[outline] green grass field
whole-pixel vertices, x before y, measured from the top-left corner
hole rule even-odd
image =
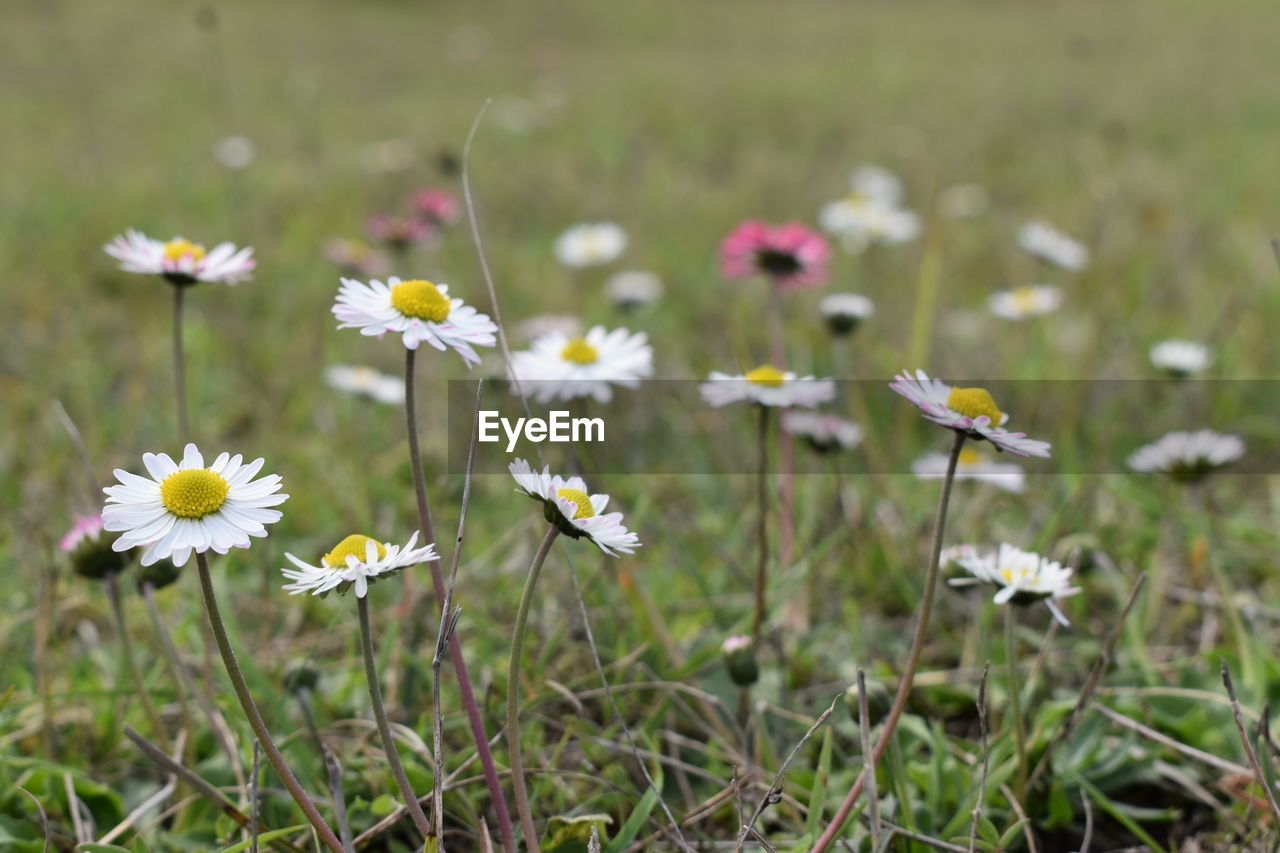
[[[67,2],[11,4],[0,28],[4,179],[0,184],[0,311],[16,324],[0,341],[0,567],[12,583],[0,614],[0,850],[249,850],[253,839],[191,782],[197,776],[249,815],[254,742],[211,641],[193,563],[155,601],[198,695],[176,681],[131,568],[120,580],[131,647],[154,719],[122,662],[119,631],[103,584],[74,575],[57,541],[89,503],[82,463],[55,410],[59,402],[78,426],[99,484],[117,467],[140,473],[142,452],[182,453],[173,414],[170,287],[120,270],[101,246],[126,229],[255,247],[254,281],[190,289],[185,339],[193,434],[203,450],[265,457],[291,496],[269,537],[212,561],[215,581],[249,685],[289,763],[330,822],[337,813],[306,717],[340,764],[346,818],[361,850],[422,850],[411,819],[380,825],[400,800],[369,711],[353,597],[292,598],[280,590],[285,551],[311,559],[354,530],[401,542],[418,526],[402,409],[343,396],[324,384],[325,367],[348,362],[399,374],[403,346],[333,328],[339,271],[322,254],[330,237],[360,237],[367,219],[429,184],[462,195],[457,166],[470,125],[491,98],[470,153],[470,185],[507,332],[544,313],[648,332],[660,381],[758,365],[768,353],[766,284],[721,279],[719,241],[743,219],[809,222],[864,162],[891,168],[927,224],[922,239],[857,255],[836,251],[829,287],[786,296],[788,359],[799,372],[859,380],[867,442],[837,463],[800,456],[790,561],[770,565],[770,610],[758,681],[745,697],[726,672],[720,643],[750,629],[757,548],[756,485],[752,473],[753,427],[745,408],[720,443],[658,440],[640,417],[633,450],[688,475],[616,468],[592,477],[645,547],[615,560],[580,542],[553,549],[539,585],[520,673],[521,739],[533,813],[548,853],[588,849],[559,819],[605,815],[603,850],[677,849],[666,808],[690,844],[733,844],[788,755],[836,696],[835,713],[800,748],[755,828],[777,850],[809,850],[864,767],[856,710],[843,695],[861,669],[891,697],[903,670],[922,593],[939,484],[910,476],[909,460],[949,442],[886,385],[903,368],[1009,383],[1024,428],[1054,443],[1054,458],[1027,461],[1028,489],[1016,496],[973,481],[955,484],[945,544],[1009,542],[1072,563],[1083,592],[1063,605],[1073,625],[1055,630],[1045,607],[1015,608],[1021,715],[1011,709],[1003,608],[982,591],[940,585],[914,690],[876,777],[882,828],[874,833],[865,795],[840,834],[848,849],[929,850],[1274,850],[1278,823],[1243,749],[1218,667],[1229,662],[1266,780],[1280,763],[1267,712],[1280,693],[1275,396],[1280,290],[1272,237],[1280,234],[1275,6],[1263,2],[897,3],[402,3],[160,4]],[[456,594],[460,637],[500,771],[510,767],[503,727],[512,626],[527,568],[546,524],[504,474],[475,479]],[[382,683],[410,782],[422,797],[433,789],[431,662],[440,610],[421,566],[370,592]],[[428,487],[447,570],[463,492],[446,382],[499,371],[496,355],[469,375],[455,356],[422,349],[418,390]],[[451,667],[443,666],[444,848],[502,849]],[[1167,430],[1207,427],[1243,437],[1247,459],[1199,490],[1123,473],[1125,455]],[[1154,380],[1147,349],[1165,337],[1206,341],[1216,354],[1206,378],[1233,381],[1164,389],[1151,411],[1070,380]],[[399,274],[448,282],[453,294],[494,313],[465,221],[398,262]],[[566,226],[601,219],[618,221],[631,238],[622,260],[603,270],[566,271],[550,248]],[[1093,254],[1083,273],[1057,273],[1017,248],[1017,227],[1042,217],[1080,238]],[[264,759],[258,813],[267,843],[322,850]],[[1062,310],[1019,325],[989,315],[989,293],[1036,279],[1064,288]],[[816,305],[833,290],[872,297],[877,313],[842,349],[832,347]],[[662,300],[625,316],[603,295],[604,278],[617,268],[653,270],[666,284]],[[961,183],[986,188],[990,209],[966,220],[932,216],[939,193]],[[173,752],[191,775],[174,781],[124,734],[126,725]],[[243,170],[220,165],[214,146],[233,133],[252,139],[257,157]],[[1082,712],[1064,729],[1114,627],[1118,639]],[[603,691],[569,573],[576,574],[612,698]],[[299,667],[317,675],[313,691],[289,687]],[[1122,624],[1124,599],[1141,575],[1147,582]],[[986,751],[977,701],[986,662]],[[486,447],[487,471],[502,470],[502,452]]]

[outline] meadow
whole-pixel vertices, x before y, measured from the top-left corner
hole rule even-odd
[[[504,850],[589,850],[1276,850],[1280,822],[1270,704],[1280,693],[1276,377],[1280,299],[1275,8],[1253,0],[1100,3],[654,2],[169,4],[69,0],[8,6],[0,30],[0,114],[4,114],[0,311],[16,323],[0,341],[0,569],[13,581],[0,612],[0,850]],[[510,816],[506,828],[477,753],[455,665],[436,648],[442,613],[426,563],[412,565],[356,594],[288,595],[285,552],[314,563],[352,532],[403,545],[421,525],[403,401],[393,398],[406,358],[401,339],[335,328],[340,276],[387,277],[435,281],[500,323],[512,351],[529,347],[531,324],[621,327],[646,334],[654,366],[644,385],[589,404],[620,443],[608,450],[523,447],[534,467],[583,476],[642,544],[610,555],[516,489],[503,445],[479,445],[473,477],[465,476],[475,381],[514,415],[501,346],[481,346],[479,366],[425,346],[417,352],[416,409],[439,563],[461,613],[455,629]],[[99,513],[115,468],[144,475],[143,453],[182,455],[171,357],[174,289],[184,292],[184,355],[191,437],[209,461],[223,451],[263,459],[289,496],[266,537],[207,560],[245,681],[284,759],[340,841],[327,846],[260,749],[216,646],[194,560],[141,595],[138,556],[114,579],[84,578],[58,543],[80,515]],[[901,242],[857,248],[834,234],[825,284],[789,290],[769,275],[726,277],[721,244],[744,220],[819,226],[819,212],[869,163],[897,176],[920,230]],[[797,374],[840,379],[830,410],[858,422],[857,446],[821,456],[769,429],[761,490],[755,405],[705,406],[702,388],[713,370],[742,375],[779,355]],[[992,454],[992,441],[932,423],[888,384],[913,370],[990,390],[1015,429],[1053,445],[1047,458]],[[253,247],[253,278],[231,286],[128,273],[102,247],[131,227],[156,238]],[[334,238],[370,239],[370,216],[403,216],[422,187],[439,188],[460,206],[426,241],[383,252],[385,273],[347,274],[333,260]],[[1070,597],[1024,591],[996,604],[991,587],[958,587],[955,545],[1034,551],[1072,571]],[[1240,437],[1242,458],[1191,483],[1131,470],[1129,455],[1170,431],[1205,429]],[[1020,466],[1023,489],[912,473],[915,460],[962,446]],[[556,240],[577,222],[618,222],[628,239],[616,260],[577,268],[557,258]],[[426,832],[393,777],[368,688],[360,616],[371,619],[375,669],[406,782],[422,800]],[[1064,270],[1019,246],[1020,228],[1043,219],[1086,246],[1088,264]],[[1014,321],[991,310],[991,294],[1035,283],[1056,287],[1060,306]],[[365,365],[393,377],[390,403],[338,391],[328,378],[334,365]],[[1189,379],[1159,368],[1148,351],[1168,338],[1205,343],[1212,358]],[[851,335],[832,336],[820,304],[831,293],[860,293],[875,304]],[[656,274],[662,295],[620,306],[607,284],[622,269]],[[514,782],[522,775],[537,839],[531,845]],[[542,570],[530,607],[520,607],[531,563]],[[951,495],[944,536],[935,518],[940,494]],[[512,750],[508,699],[521,718]]]

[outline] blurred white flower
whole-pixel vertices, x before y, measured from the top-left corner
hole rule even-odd
[[[1018,232],[1018,244],[1027,252],[1049,263],[1071,271],[1080,271],[1087,266],[1089,259],[1089,251],[1083,244],[1044,221],[1032,221],[1023,225]]]
[[[867,164],[859,167],[853,172],[850,178],[851,195],[859,197],[870,203],[892,208],[900,204],[903,197],[903,188],[901,180],[892,171],[877,165]]]
[[[1054,601],[1075,595],[1081,591],[1079,587],[1069,586],[1073,570],[1033,552],[1025,551],[1006,543],[1000,545],[998,551],[983,554],[972,546],[957,546],[947,549],[944,556],[945,562],[955,562],[974,577],[953,579],[949,583],[957,586],[978,583],[989,583],[999,587],[994,599],[995,604],[1024,603],[1043,600],[1057,620],[1064,626],[1069,626],[1069,622]]]
[[[662,296],[664,288],[661,279],[652,272],[627,270],[616,273],[608,279],[605,285],[606,294],[615,305],[625,310],[657,301]]]
[[[806,439],[812,448],[819,453],[853,449],[862,442],[863,434],[862,428],[855,422],[830,414],[796,410],[786,410],[781,417],[782,429],[790,435]]]
[[[633,389],[653,373],[653,351],[644,332],[633,333],[624,328],[609,330],[602,326],[594,326],[582,337],[573,337],[554,331],[534,340],[529,348],[512,354],[511,371],[519,382],[519,391],[540,403],[586,397],[605,404],[612,400],[612,385]]]
[[[235,170],[245,169],[252,164],[256,156],[256,147],[252,140],[242,135],[233,135],[220,140],[215,146],[214,151],[215,159],[224,167]]]
[[[333,365],[325,370],[325,378],[330,387],[345,393],[369,398],[382,403],[396,405],[405,403],[405,390],[402,378],[379,372],[371,367],[343,365]]]
[[[1013,320],[1021,320],[1054,312],[1060,307],[1063,297],[1061,289],[1051,285],[1029,285],[1010,290],[1000,291],[992,295],[988,302],[990,310],[998,316]]]
[[[1184,431],[1170,432],[1155,442],[1141,447],[1128,458],[1128,465],[1134,472],[1165,475],[1179,482],[1198,482],[1214,471],[1240,459],[1245,453],[1245,444],[1238,436],[1222,434],[1207,429],[1192,432]]]
[[[747,402],[769,407],[782,407],[801,406],[811,408],[834,399],[836,386],[831,379],[816,379],[812,376],[798,377],[795,373],[781,370],[770,365],[762,365],[742,375],[731,375],[713,371],[699,389],[703,400],[712,407],[720,407],[739,402]]]
[[[955,480],[972,480],[986,482],[1013,493],[1021,493],[1025,486],[1025,476],[1022,468],[1019,464],[997,462],[974,448],[963,447],[958,457],[955,475]],[[921,456],[912,463],[912,472],[921,479],[941,479],[945,477],[949,459],[948,454],[933,452]]]
[[[617,259],[626,248],[627,238],[625,231],[616,223],[608,222],[578,224],[569,228],[558,237],[554,245],[554,253],[558,260],[567,266],[576,268],[603,265]]]
[[[896,244],[916,239],[921,230],[920,218],[914,212],[901,208],[887,207],[855,195],[831,202],[823,207],[819,214],[819,223],[822,228],[838,238],[843,248],[852,253],[858,253],[875,243]]]
[[[131,228],[103,248],[105,252],[118,260],[122,271],[161,276],[173,285],[189,285],[198,282],[213,282],[233,284],[249,279],[256,265],[251,247],[240,249],[227,241],[207,251],[203,245],[194,243],[182,237],[175,237],[166,242],[153,239]]]
[[[1189,377],[1203,372],[1212,363],[1212,353],[1206,345],[1193,341],[1170,339],[1159,343],[1150,350],[1149,356],[1153,366],[1175,377]]]
[[[819,310],[832,334],[837,335],[846,335],[856,330],[862,321],[874,315],[874,303],[868,297],[851,293],[833,293],[823,298],[819,303]]]

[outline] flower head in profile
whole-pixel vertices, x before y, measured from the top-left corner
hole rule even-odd
[[[115,551],[103,535],[104,523],[101,515],[78,516],[73,525],[60,541],[60,550],[67,555],[75,572],[86,579],[96,580],[121,571],[126,567],[127,559],[126,555]]]
[[[1206,345],[1192,341],[1171,339],[1160,342],[1151,348],[1149,355],[1152,364],[1158,369],[1175,378],[1184,378],[1200,374],[1207,369],[1212,362],[1212,353]]]
[[[337,390],[354,396],[365,397],[384,404],[395,405],[403,404],[405,400],[405,389],[403,380],[399,377],[386,374],[369,367],[344,365],[333,365],[325,370],[325,378],[328,385]]]
[[[756,682],[759,677],[759,669],[753,642],[748,635],[734,635],[726,638],[721,645],[721,652],[728,672],[732,681],[739,686],[746,687]]]
[[[555,241],[553,249],[556,258],[565,266],[577,268],[605,265],[617,259],[627,247],[627,234],[618,224],[612,222],[579,223],[564,231]]]
[[[565,478],[550,473],[548,465],[540,472],[533,469],[525,459],[516,458],[509,466],[509,470],[521,491],[542,503],[545,518],[562,533],[576,539],[587,538],[605,553],[615,557],[619,553],[631,554],[641,545],[636,534],[627,530],[622,523],[622,513],[604,513],[610,496],[602,494],[589,494],[584,480],[580,477]]]
[[[840,336],[851,334],[867,319],[874,314],[874,303],[867,297],[852,293],[835,293],[824,297],[819,304],[819,310],[829,330],[833,335]]]
[[[1010,416],[998,408],[989,391],[980,387],[953,387],[936,379],[932,379],[921,369],[913,375],[908,371],[896,376],[890,388],[920,408],[924,417],[938,424],[966,434],[970,438],[989,441],[998,450],[1006,450],[1016,455],[1046,457],[1050,455],[1048,442],[1027,438],[1025,433],[1013,433],[1003,428]]]
[[[587,397],[602,403],[611,402],[614,387],[635,388],[653,373],[653,351],[644,332],[633,333],[625,328],[610,330],[596,325],[581,336],[571,336],[559,331],[552,331],[532,341],[529,348],[512,354],[511,369],[520,392],[541,403]]]
[[[152,239],[131,228],[103,248],[106,253],[120,262],[120,269],[127,272],[161,276],[174,285],[190,285],[199,282],[211,282],[233,284],[249,279],[256,265],[252,248],[237,249],[232,243],[224,242],[207,251],[203,245],[192,242],[182,237],[175,237],[166,242]]]
[[[998,462],[975,448],[966,446],[962,448],[958,458],[955,473],[955,480],[971,480],[989,483],[1011,493],[1021,493],[1025,487],[1025,475],[1021,466],[1015,463]],[[912,463],[912,471],[919,479],[944,479],[950,459],[946,453],[933,452],[921,456]]]
[[[1028,285],[1009,290],[999,291],[992,295],[988,301],[989,308],[996,316],[1017,321],[1052,313],[1061,306],[1063,295],[1060,288],[1050,285]]]
[[[364,598],[373,582],[392,576],[408,566],[439,559],[433,543],[420,548],[414,548],[419,534],[415,532],[403,546],[380,542],[361,534],[348,535],[321,557],[319,565],[308,564],[289,552],[284,555],[296,568],[281,568],[282,574],[292,582],[282,587],[291,594],[307,594],[324,596],[335,589],[341,593],[353,587],[358,598]]]
[[[1025,224],[1019,230],[1017,240],[1021,248],[1030,254],[1055,266],[1071,271],[1081,271],[1087,266],[1089,259],[1089,251],[1083,244],[1044,221],[1033,221]]]
[[[1190,483],[1199,482],[1211,473],[1240,459],[1245,453],[1245,444],[1238,436],[1228,435],[1205,429],[1191,432],[1181,431],[1170,432],[1155,442],[1139,448],[1128,459],[1128,467],[1138,473],[1163,474],[1176,481]]]
[[[819,222],[822,228],[837,237],[845,250],[855,254],[875,244],[893,245],[908,242],[919,236],[921,229],[920,216],[909,210],[877,204],[855,194],[829,203],[822,208],[819,214]]]
[[[412,203],[415,216],[436,230],[455,224],[461,218],[461,208],[456,198],[446,190],[435,188],[424,188],[413,195]]]
[[[325,244],[324,257],[348,275],[375,277],[387,274],[392,268],[391,260],[385,253],[374,248],[369,243],[359,239],[332,238]]]
[[[770,365],[762,365],[742,375],[731,375],[712,370],[708,379],[699,386],[700,395],[708,405],[717,408],[739,402],[753,403],[768,407],[802,407],[811,408],[835,398],[835,382],[830,379],[816,379],[812,376],[799,377],[793,372],[781,370]]]
[[[857,423],[834,415],[800,410],[788,410],[783,412],[781,419],[782,429],[790,435],[805,439],[814,451],[822,454],[853,449],[861,443],[863,436],[863,430]]]
[[[658,276],[650,272],[631,270],[624,270],[613,275],[605,282],[605,292],[613,304],[624,311],[655,302],[663,295],[663,283]]]
[[[393,276],[384,283],[375,279],[366,284],[356,280],[344,278],[332,311],[341,322],[338,328],[359,328],[363,335],[380,337],[389,332],[401,334],[404,345],[409,349],[415,349],[424,342],[438,350],[454,349],[468,365],[478,363],[480,359],[473,346],[495,346],[497,327],[487,315],[478,312],[462,300],[448,297],[448,286],[423,280],[403,280]]]
[[[1073,570],[1036,553],[1022,550],[1005,542],[996,551],[984,553],[972,546],[963,545],[950,548],[944,553],[944,562],[953,562],[970,573],[971,578],[952,579],[950,583],[957,586],[978,583],[988,583],[998,587],[993,601],[1000,605],[1008,603],[1025,604],[1043,600],[1060,624],[1069,626],[1069,622],[1055,602],[1060,599],[1079,594],[1081,588],[1070,585]]]
[[[383,214],[375,214],[366,220],[366,230],[370,237],[397,251],[403,251],[416,244],[425,241],[435,233],[432,225],[416,217],[406,217]]]
[[[747,221],[736,228],[723,240],[720,251],[722,276],[729,280],[742,280],[764,275],[782,289],[789,290],[821,285],[827,280],[831,249],[826,239],[820,234],[799,223],[772,226],[758,221]]]
[[[144,549],[140,562],[144,567],[167,557],[177,566],[184,565],[193,551],[226,554],[230,548],[248,548],[252,537],[266,537],[265,525],[280,521],[281,512],[271,508],[284,502],[289,495],[279,493],[281,478],[274,474],[255,479],[265,460],[260,458],[245,465],[241,455],[220,454],[208,467],[196,445],[188,443],[178,463],[166,454],[143,454],[143,464],[150,477],[142,477],[117,468],[114,473],[120,483],[103,490],[109,496],[102,513],[104,530],[123,533],[112,546],[116,552],[139,546]]]

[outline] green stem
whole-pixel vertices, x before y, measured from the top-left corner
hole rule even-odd
[[[374,716],[391,771],[406,807],[422,835],[428,839],[432,836],[431,826],[407,777],[399,756],[386,714],[378,677],[367,601],[367,597],[357,597],[357,604],[365,674]]]
[[[180,438],[185,445],[190,439],[189,422],[185,374],[185,362],[183,338],[183,317],[184,299],[187,285],[171,285],[174,293],[172,341],[176,405]]]
[[[1217,588],[1222,610],[1231,628],[1243,669],[1243,682],[1249,689],[1257,691],[1262,684],[1251,651],[1249,634],[1239,610],[1233,602],[1234,588],[1215,556],[1211,538],[1211,522],[1201,482],[1188,486],[1188,497],[1191,504],[1192,530],[1204,543],[1204,562]]]
[[[122,665],[139,698],[149,723],[155,735],[164,747],[169,750],[169,741],[164,726],[136,667],[126,624],[122,600],[119,589],[119,577],[117,572],[112,572],[106,575],[105,580],[120,640]]]
[[[940,496],[935,519],[929,562],[923,595],[906,667],[899,684],[898,690],[875,748],[869,765],[874,766],[881,760],[890,743],[899,718],[905,709],[924,644],[925,636],[935,597],[944,532],[951,490],[958,460],[965,438],[965,433],[956,431]],[[865,782],[865,767],[809,853],[821,853],[831,846],[861,795]]]
[[[755,582],[755,604],[751,635],[753,646],[758,647],[767,615],[768,530],[767,451],[769,416],[769,407],[762,405],[759,407],[758,490],[758,561]]]
[[[526,848],[530,851],[540,851],[538,837],[530,809],[524,777],[524,768],[520,741],[519,718],[519,671],[528,617],[536,584],[548,553],[559,532],[555,526],[551,525],[532,561],[521,596],[514,627],[507,683],[507,717],[506,730],[516,807],[525,837]]]
[[[249,689],[237,661],[221,616],[206,555],[202,552],[195,554],[204,604],[215,640],[234,690],[249,724],[281,781],[302,810],[323,843],[334,853],[344,853],[341,842],[323,818],[288,766],[272,739]]]
[[[1026,732],[1021,707],[1021,698],[1016,647],[1014,605],[1010,603],[1006,605],[1005,620],[1005,648],[1010,709],[1009,712],[1012,719],[1017,755],[1016,795],[1019,803],[1024,802],[1027,771]]]

